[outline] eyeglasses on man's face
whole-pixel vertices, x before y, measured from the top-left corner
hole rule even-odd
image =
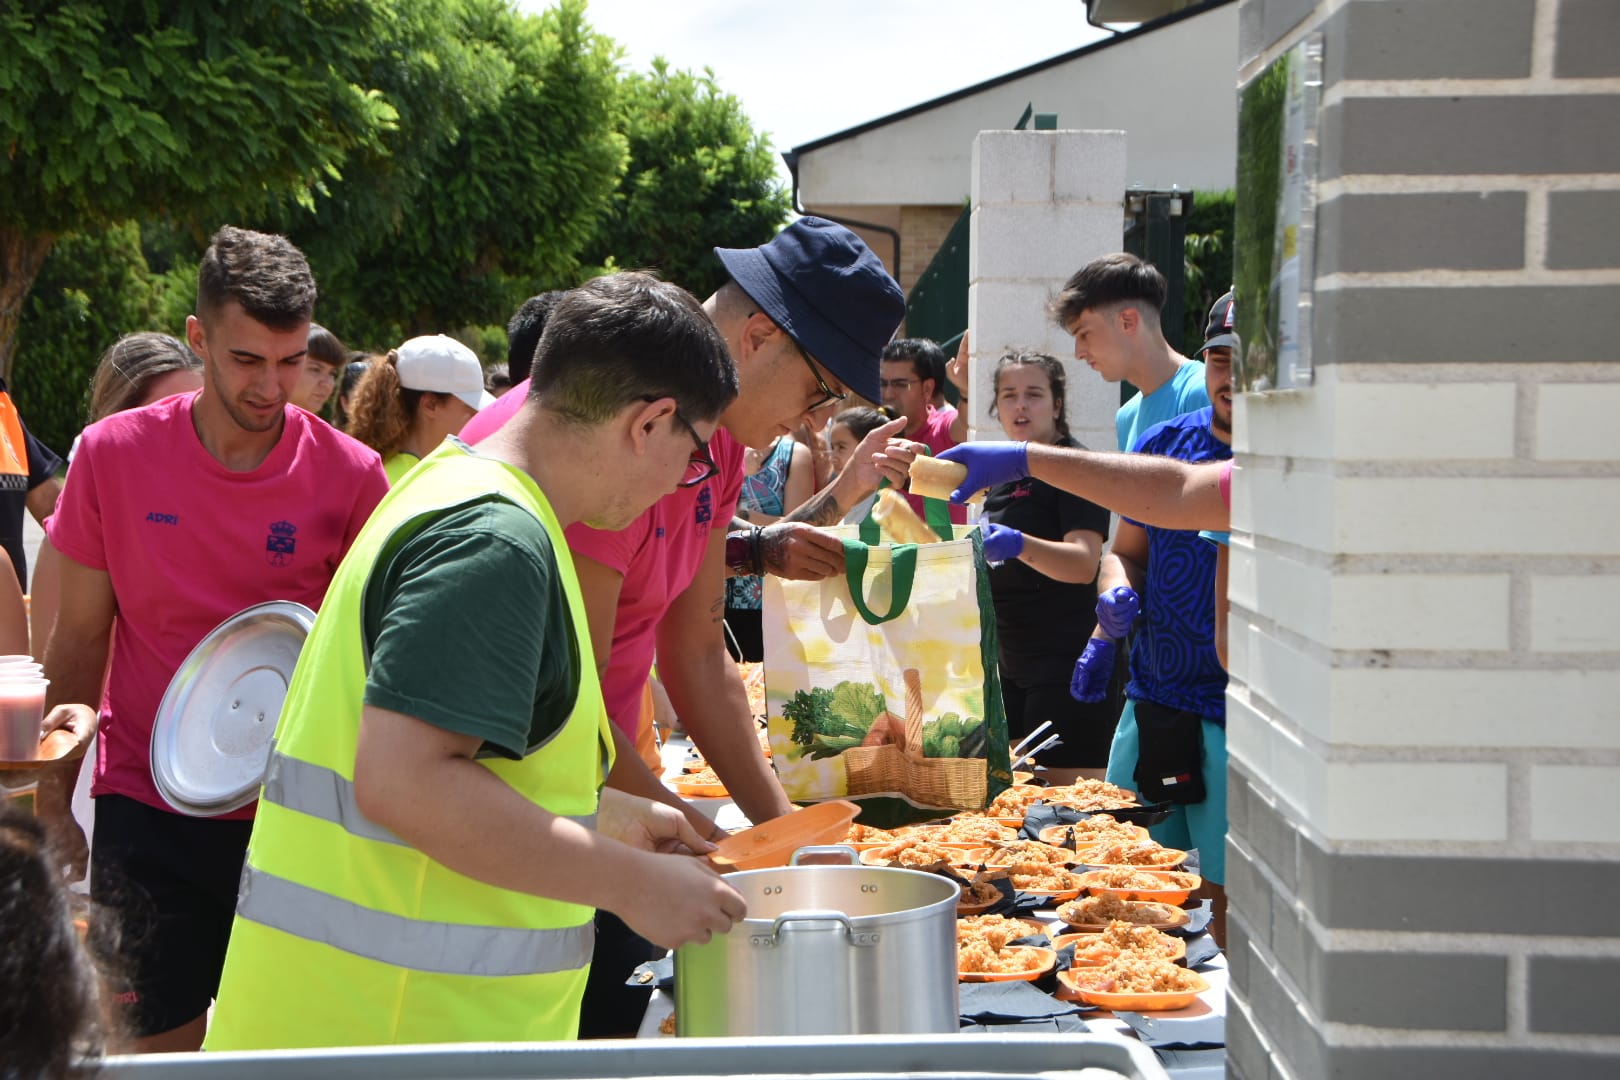
[[[717,475],[720,470],[712,458],[707,441],[701,438],[694,427],[676,407],[673,414],[676,420],[685,427],[694,442],[695,448],[690,458],[685,472],[677,485],[684,488],[694,487]]]
[[[892,389],[902,393],[908,391],[912,386],[917,384],[918,380],[909,378],[887,379],[879,379],[880,390],[887,390]]]
[[[820,396],[815,402],[808,406],[806,411],[814,412],[834,403],[846,400],[848,396],[847,392],[834,391],[827,383],[806,351],[794,341],[794,347],[814,376]]]

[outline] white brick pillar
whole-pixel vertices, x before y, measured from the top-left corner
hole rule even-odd
[[[1620,3],[1606,0],[1242,0],[1240,22],[1245,79],[1309,34],[1323,34],[1324,66],[1314,292],[1314,386],[1290,392],[1242,395],[1236,400],[1229,623],[1228,1078],[1366,1079],[1620,1076],[1620,941],[1611,910],[1620,890],[1620,443],[1613,418],[1620,405],[1620,157]]]
[[[991,376],[996,359],[1009,348],[1034,348],[1064,360],[1069,382],[1068,418],[1076,437],[1090,448],[1114,449],[1114,415],[1119,405],[1119,390],[1073,359],[1072,340],[1052,319],[1047,308],[1066,278],[1095,257],[1122,249],[1126,138],[1122,131],[983,131],[973,143],[969,286],[969,322],[972,332],[972,375],[970,439],[1004,439],[1000,424],[986,413],[993,395]]]

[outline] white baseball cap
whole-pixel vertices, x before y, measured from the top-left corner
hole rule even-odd
[[[401,385],[407,389],[453,394],[474,410],[481,410],[492,404],[496,399],[485,390],[483,369],[476,354],[462,343],[446,335],[437,334],[412,338],[398,347],[396,365]]]

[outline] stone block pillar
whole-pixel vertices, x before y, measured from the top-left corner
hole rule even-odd
[[[1241,1078],[1585,1077],[1620,1076],[1620,937],[1609,911],[1620,887],[1620,363],[1620,5],[1605,0],[1242,0],[1240,20],[1244,78],[1316,30],[1325,34],[1312,388],[1237,399],[1230,620],[1229,1076]]]
[[[1068,417],[1076,438],[1094,449],[1115,448],[1113,418],[1119,404],[1119,386],[1106,384],[1085,366],[1074,361],[1072,339],[1049,317],[1048,306],[1071,274],[1093,258],[1122,249],[1126,133],[1117,131],[984,131],[975,138],[972,157],[971,236],[969,311],[973,347],[970,439],[1005,439],[999,423],[988,414],[992,393],[991,373],[998,357],[1010,347],[1034,348],[1064,360],[1069,386]]]

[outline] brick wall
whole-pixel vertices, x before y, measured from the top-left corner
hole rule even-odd
[[[1243,78],[1316,29],[1325,34],[1313,388],[1237,399],[1231,585],[1229,894],[1231,898],[1229,1074],[1236,1077],[1609,1077],[1620,1075],[1620,924],[1609,913],[1620,893],[1620,433],[1620,2],[1601,0],[1244,0],[1239,13]]]
[[[897,280],[908,293],[931,262],[950,230],[964,211],[965,207],[935,206],[901,206],[900,211],[900,230],[902,238],[901,264]]]

